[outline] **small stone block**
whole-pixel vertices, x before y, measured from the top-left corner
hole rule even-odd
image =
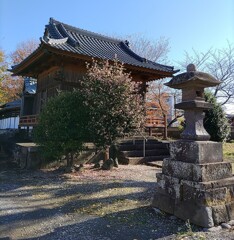
[[[166,175],[181,179],[198,182],[205,182],[212,181],[220,179],[232,177],[232,167],[231,163],[227,162],[208,163],[206,164],[196,164],[184,162],[181,162],[168,159],[164,159],[163,164],[162,173]]]
[[[156,173],[156,177],[157,181],[160,181],[162,178],[162,173]]]
[[[204,163],[219,162],[223,161],[223,156],[222,143],[213,142],[209,141],[185,141],[181,140],[179,141],[171,142],[170,145],[170,154],[172,159],[175,160],[184,162],[197,163]]]
[[[229,189],[229,192],[231,196],[231,199],[233,202],[234,198],[234,187],[233,189],[234,183],[234,177],[229,177],[231,178],[226,178],[212,181],[208,182],[197,182],[185,180],[181,180],[182,185],[183,184],[186,184],[192,187],[201,189],[202,190],[207,190],[219,188],[226,187]]]
[[[234,226],[234,220],[231,220],[227,223],[231,226]]]
[[[164,187],[165,192],[173,198],[175,199],[179,199],[180,197],[181,185],[179,181],[179,179],[171,177],[172,176],[167,176],[162,174],[162,178],[165,182]]]
[[[198,188],[192,187],[191,186],[186,184],[187,183],[183,183],[182,188],[182,193],[181,199],[185,201],[190,200],[195,200],[199,205],[210,206],[208,207],[224,204],[230,201],[230,195],[229,190],[225,187],[216,189],[204,190]]]
[[[221,223],[221,227],[225,229],[231,229],[232,228],[231,225],[230,225],[226,223]]]
[[[161,193],[161,192],[156,190],[156,192],[154,196],[153,201],[151,206],[155,208],[157,208],[167,213],[174,214],[174,212],[175,200],[165,194]]]
[[[229,220],[228,211],[227,213],[226,206],[224,205],[220,205],[216,206],[212,206],[213,217],[214,223],[215,225],[219,225],[219,224],[224,222],[228,222]]]
[[[184,220],[185,220],[189,219],[191,223],[193,223],[202,227],[209,228],[214,226],[214,223],[212,215],[212,209],[209,207],[201,206],[197,205],[195,201],[182,201],[178,203],[177,203],[175,207],[175,211],[174,214],[175,216]]]
[[[234,202],[233,201],[231,202],[227,204],[226,203],[226,208],[228,215],[230,221],[233,220],[233,226],[234,224]]]

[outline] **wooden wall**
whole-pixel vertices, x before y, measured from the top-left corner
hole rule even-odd
[[[57,95],[59,91],[71,91],[76,88],[80,88],[80,80],[85,76],[86,72],[86,65],[84,61],[80,60],[73,61],[69,60],[64,60],[57,66],[52,66],[38,75],[37,90],[36,99],[34,105],[34,109],[36,109],[35,114],[39,114],[43,107],[46,103],[48,99]],[[136,71],[131,73],[133,80],[134,81],[143,83],[141,87],[141,92],[144,92],[146,87],[147,75],[144,75],[140,72]]]

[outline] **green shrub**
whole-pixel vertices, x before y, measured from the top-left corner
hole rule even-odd
[[[82,94],[78,91],[72,92],[64,92],[53,98],[51,98],[43,109],[39,117],[39,123],[34,132],[34,141],[39,144],[42,152],[46,159],[55,160],[61,158],[62,156],[66,156],[68,166],[72,166],[73,162],[73,157],[75,153],[82,151],[83,145],[87,137],[87,133],[86,124],[88,120],[88,114],[86,106],[84,104],[84,98]]]
[[[214,95],[210,92],[205,92],[205,100],[213,104],[213,108],[207,111],[206,112],[204,120],[204,126],[207,132],[210,134],[211,138],[210,140],[220,142],[226,142],[230,134],[230,126],[223,110],[221,106],[217,101]]]

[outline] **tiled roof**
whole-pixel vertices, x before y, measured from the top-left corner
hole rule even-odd
[[[16,99],[18,100],[15,100],[11,102],[6,103],[0,106],[1,111],[3,109],[11,109],[16,108],[21,106],[21,99]]]
[[[87,56],[103,59],[113,60],[115,58],[124,63],[139,67],[147,68],[170,73],[174,73],[175,72],[173,67],[159,64],[146,59],[141,57],[132,51],[128,46],[128,42],[108,37],[88,31],[84,30],[62,23],[51,18],[48,25],[46,25],[44,36],[41,40],[46,44],[58,49]]]

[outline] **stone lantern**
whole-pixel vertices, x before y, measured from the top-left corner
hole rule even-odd
[[[184,114],[186,121],[186,127],[184,131],[181,135],[181,139],[196,140],[209,140],[210,138],[209,134],[206,131],[203,126],[204,110],[212,108],[212,104],[205,102],[204,95],[204,88],[209,87],[217,86],[220,82],[210,75],[206,73],[196,71],[195,65],[191,64],[187,66],[187,72],[180,74],[176,76],[169,82],[166,85],[172,88],[178,89],[182,89],[182,102],[175,105],[176,108],[185,110]]]
[[[204,227],[212,227],[221,223],[234,219],[234,178],[232,175],[232,167],[230,162],[223,162],[222,143],[207,141],[211,138],[203,127],[204,110],[212,108],[212,104],[205,102],[204,95],[204,88],[218,85],[220,82],[209,74],[197,71],[194,65],[190,64],[187,68],[187,72],[178,75],[172,78],[166,85],[173,88],[182,89],[182,102],[175,105],[175,107],[184,110],[186,125],[185,129],[181,135],[181,140],[170,143],[170,158],[163,160],[162,173],[157,174],[157,186],[152,206],[185,220],[189,219],[191,223]]]

